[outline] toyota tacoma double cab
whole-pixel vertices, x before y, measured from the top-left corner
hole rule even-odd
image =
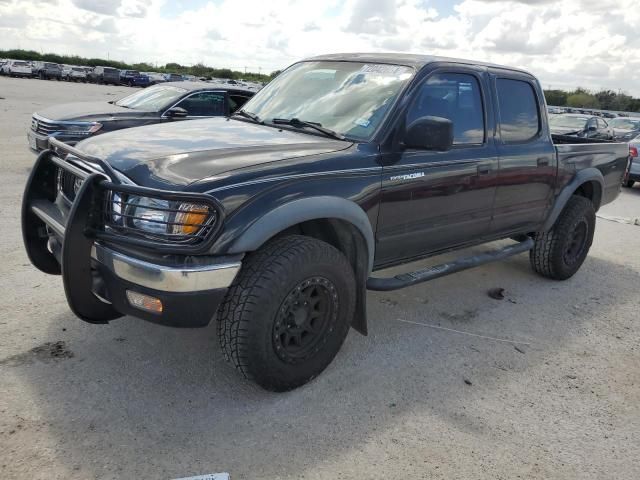
[[[49,148],[39,155],[26,186],[22,210],[23,244],[33,265],[48,274],[61,274],[69,306],[76,315],[89,323],[105,323],[125,315],[175,327],[205,327],[215,318],[223,353],[243,375],[269,390],[282,391],[301,386],[322,372],[336,355],[350,328],[367,334],[366,290],[391,290],[407,287],[491,261],[528,252],[533,270],[550,279],[565,280],[575,274],[584,262],[593,240],[597,209],[618,197],[629,160],[628,145],[563,137],[551,138],[542,87],[533,75],[519,69],[439,57],[396,54],[336,54],[312,58],[293,64],[231,116],[139,127],[100,135],[69,146],[52,137]],[[388,277],[373,272],[442,253],[505,239],[513,242],[436,266]]]

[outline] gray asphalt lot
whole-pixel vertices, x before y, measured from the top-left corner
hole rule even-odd
[[[352,331],[336,360],[320,377],[301,389],[285,394],[267,393],[241,379],[222,359],[213,325],[203,330],[174,330],[126,317],[105,326],[87,325],[72,315],[67,307],[60,278],[42,274],[30,266],[22,247],[19,218],[22,189],[35,157],[27,148],[25,132],[32,112],[46,105],[74,101],[118,98],[131,88],[0,78],[0,459],[0,479],[165,479],[225,471],[234,479],[422,479],[640,479],[640,227],[599,219],[592,253],[580,272],[568,282],[551,282],[532,273],[525,255],[394,293],[369,294],[370,335],[365,338]],[[607,216],[640,217],[640,185],[600,212]],[[506,298],[501,301],[487,297],[488,289],[504,287]]]

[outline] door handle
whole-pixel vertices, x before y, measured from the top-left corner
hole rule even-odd
[[[477,170],[478,175],[489,175],[492,171],[492,169],[490,165],[478,165]]]
[[[545,158],[538,158],[537,161],[537,166],[539,167],[548,166],[549,164],[549,159]]]

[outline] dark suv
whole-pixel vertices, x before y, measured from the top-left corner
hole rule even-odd
[[[88,80],[93,83],[104,84],[120,85],[120,70],[110,67],[96,66],[88,75]]]
[[[121,70],[120,73],[120,83],[132,87],[137,86],[146,87],[150,85],[150,80],[148,75],[142,74],[138,71],[132,70]]]
[[[62,67],[58,64],[49,62],[35,61],[32,68],[32,76],[45,80],[54,79],[61,80],[62,74]]]

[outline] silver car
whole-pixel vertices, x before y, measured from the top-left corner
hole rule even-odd
[[[630,158],[631,162],[628,175],[625,180],[624,185],[629,188],[633,187],[635,182],[640,182],[640,158],[639,154],[640,148],[640,135],[632,140],[629,144],[630,150]]]
[[[86,83],[87,79],[87,72],[85,67],[75,66],[69,65],[65,65],[62,70],[62,79],[67,81],[82,82]]]

